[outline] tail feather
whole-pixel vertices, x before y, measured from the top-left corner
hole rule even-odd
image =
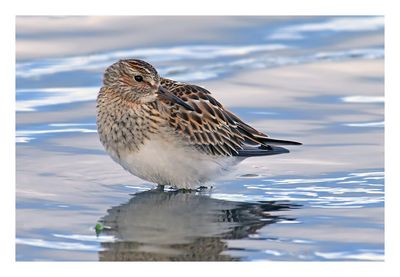
[[[302,145],[302,143],[294,141],[283,140],[270,138],[271,137],[267,137],[265,138],[259,138],[259,141],[264,144],[281,145]]]
[[[302,143],[294,141],[283,140],[270,138],[268,135],[258,131],[249,125],[245,123],[241,120],[237,116],[230,112],[225,110],[225,113],[233,120],[235,124],[236,122],[237,127],[247,141],[250,141],[262,144],[267,147],[269,144],[276,145],[302,145]]]
[[[270,146],[270,145],[266,147],[265,146],[257,147],[249,147],[239,150],[237,156],[244,157],[260,156],[273,155],[281,154],[285,153],[289,153],[289,150],[285,148],[276,146]]]

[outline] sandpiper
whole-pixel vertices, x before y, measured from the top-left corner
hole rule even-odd
[[[97,100],[97,127],[100,140],[111,157],[125,169],[135,176],[162,186],[166,185],[181,188],[192,188],[197,187],[211,180],[247,157],[279,154],[290,152],[286,149],[275,145],[300,145],[300,142],[274,139],[250,126],[225,108],[213,97],[209,91],[201,87],[160,77],[155,68],[145,61],[134,59],[125,59],[117,62],[108,67],[105,72],[102,87],[99,92]]]

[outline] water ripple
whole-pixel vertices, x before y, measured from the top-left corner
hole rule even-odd
[[[370,205],[376,205],[384,202],[384,195],[383,184],[371,183],[371,180],[380,181],[384,179],[384,172],[380,171],[373,171],[369,172],[359,172],[351,173],[341,176],[334,176],[323,178],[297,178],[257,179],[264,183],[246,184],[243,186],[250,191],[255,191],[249,195],[255,195],[253,201],[286,201],[303,202],[313,207],[324,208],[358,208]],[[248,200],[252,196],[235,195],[235,199],[239,200],[240,198]],[[260,197],[260,191],[264,193],[264,197]],[[218,193],[217,197],[222,197]]]
[[[55,135],[65,133],[96,133],[97,131],[96,127],[94,128],[83,128],[86,126],[95,126],[95,123],[53,123],[45,126],[39,126],[38,129],[24,130],[24,129],[16,131],[16,143],[27,143],[34,139],[35,139],[52,134]],[[75,128],[69,128],[73,126]]]
[[[65,250],[86,251],[93,251],[97,252],[103,250],[97,244],[91,245],[81,243],[71,242],[53,241],[49,241],[41,239],[23,238],[16,238],[16,244],[32,246],[44,248],[56,249],[61,250]]]
[[[323,61],[337,61],[349,59],[379,59],[384,57],[384,49],[380,47],[376,48],[367,48],[331,51],[329,52],[318,52],[314,54],[293,56],[287,55],[279,55],[276,51],[288,48],[288,46],[282,45],[264,45],[232,46],[186,46],[178,47],[182,52],[176,51],[176,47],[169,48],[163,47],[151,49],[142,49],[120,52],[111,52],[99,55],[73,57],[67,58],[49,59],[45,61],[37,61],[16,63],[16,76],[19,78],[36,78],[41,76],[59,73],[77,71],[101,71],[118,59],[130,57],[142,58],[156,64],[159,63],[158,69],[160,74],[166,77],[173,77],[183,81],[208,80],[243,68],[252,69],[267,68]],[[165,62],[173,62],[179,60],[182,66],[178,68],[175,65],[171,66],[161,66]],[[220,61],[214,62],[215,58],[220,58]],[[275,51],[274,55],[270,55],[270,51]],[[162,61],[160,57],[164,57]]]
[[[271,34],[266,37],[266,39],[275,40],[295,40],[304,39],[306,34],[320,32],[349,32],[372,31],[379,30],[384,28],[384,17],[378,16],[380,17],[352,17],[336,18],[325,20],[320,22],[310,23],[291,25],[280,28],[276,30]]]
[[[383,103],[384,101],[384,97],[382,96],[345,96],[347,97],[343,97],[340,99],[344,102],[351,103]]]
[[[17,96],[16,107],[16,112],[29,112],[36,111],[39,107],[49,106],[79,102],[94,100],[96,99],[99,88],[97,87],[62,87],[60,88],[46,88],[24,89],[17,89],[16,92]],[[22,100],[17,98],[23,95]]]
[[[79,56],[66,58],[50,59],[28,62],[17,63],[16,70],[17,77],[30,77],[39,76],[63,72],[82,70],[93,70],[105,67],[119,59],[130,57],[139,57],[150,60],[153,62],[159,62],[183,60],[211,59],[227,57],[247,56],[254,53],[286,49],[287,46],[280,44],[258,44],[256,45],[228,46],[220,45],[192,45],[154,48],[146,48],[131,50],[108,52],[108,53],[86,56]]]
[[[353,252],[318,252],[318,251],[314,253],[315,255],[323,258],[329,260],[358,260],[379,261],[383,261],[384,259],[384,252],[380,250],[360,250],[355,253]]]
[[[355,123],[348,123],[344,124],[344,126],[355,127],[384,127],[384,121],[380,121],[378,122],[371,122]]]

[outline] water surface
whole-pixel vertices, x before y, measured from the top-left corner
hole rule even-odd
[[[164,260],[263,261],[272,260],[295,261],[382,261],[384,257],[384,48],[383,17],[63,17],[17,17],[16,113],[16,261]],[[155,65],[161,75],[181,81],[192,82],[207,88],[229,109],[253,126],[275,137],[304,142],[302,147],[291,147],[291,153],[270,157],[248,158],[232,172],[212,183],[213,188],[202,192],[183,193],[155,191],[155,185],[130,175],[109,158],[98,141],[95,122],[95,101],[105,67],[118,60],[127,57],[144,59]],[[153,36],[127,26],[154,26]],[[97,234],[94,227],[99,222],[105,227]],[[166,36],[161,24],[170,26],[170,33]]]

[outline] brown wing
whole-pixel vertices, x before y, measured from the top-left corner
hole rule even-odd
[[[161,85],[193,107],[194,111],[185,110],[184,108],[175,107],[170,116],[170,124],[179,133],[187,138],[189,142],[200,150],[208,154],[214,155],[233,156],[231,155],[248,156],[251,150],[252,155],[257,155],[255,150],[258,149],[264,153],[268,151],[272,154],[273,150],[267,143],[271,143],[271,141],[280,142],[274,144],[290,144],[299,144],[294,142],[275,140],[249,126],[232,113],[224,109],[222,105],[211,96],[210,92],[199,86],[176,82],[172,80],[161,78]]]

